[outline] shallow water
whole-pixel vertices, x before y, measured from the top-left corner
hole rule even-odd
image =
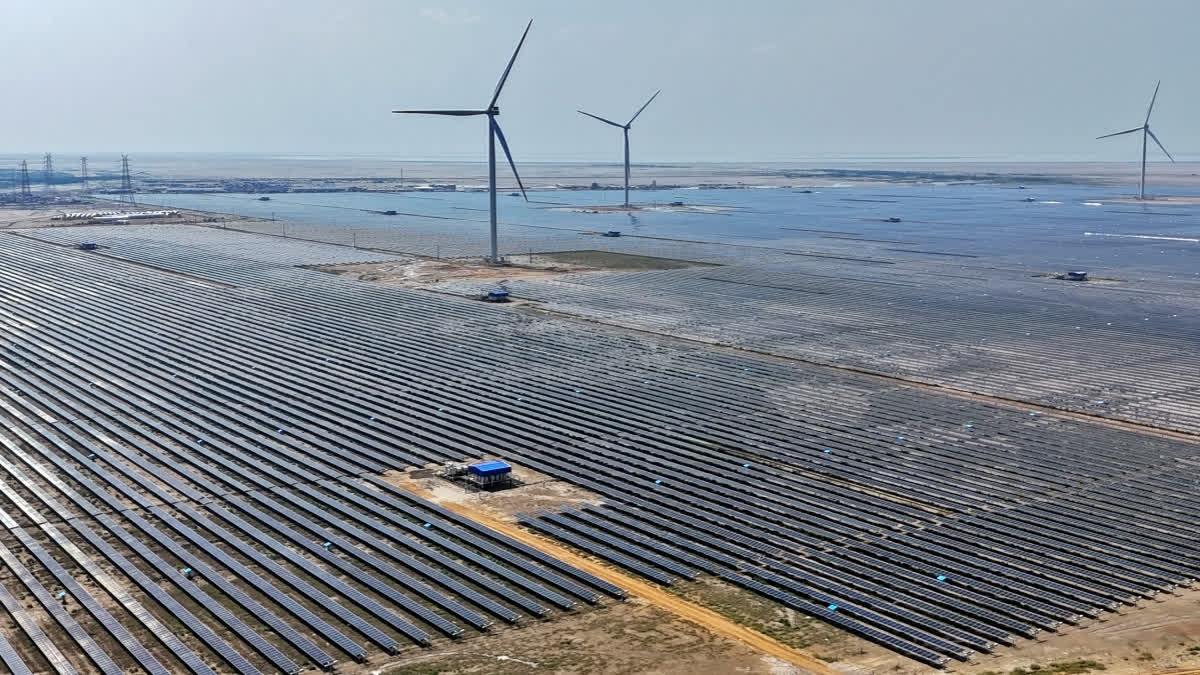
[[[571,211],[620,201],[619,191],[546,191],[530,193],[531,203],[505,195],[500,197],[500,238],[531,240],[616,230],[628,235],[734,245],[750,256],[756,247],[904,260],[916,258],[1054,268],[1066,267],[1097,268],[1175,278],[1197,276],[1197,236],[1200,231],[1200,205],[1113,203],[1119,192],[1103,186],[1045,185],[1022,189],[1011,186],[961,185],[826,188],[809,193],[794,189],[679,190],[633,193],[633,202],[646,205],[681,201],[690,206],[713,206],[722,209],[707,213],[651,209],[632,214]],[[451,236],[487,238],[487,193],[441,193],[291,193],[271,195],[270,202],[249,194],[142,195],[146,203],[266,218],[294,224],[383,231],[416,239]],[[1196,188],[1171,188],[1171,194],[1200,193]],[[1100,236],[1096,235],[1148,235],[1157,238]],[[396,217],[371,212],[396,209]]]

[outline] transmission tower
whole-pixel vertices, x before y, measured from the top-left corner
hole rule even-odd
[[[122,154],[122,173],[120,191],[122,203],[127,201],[130,204],[136,204],[131,178],[128,155]]]
[[[22,160],[20,169],[21,189],[21,195],[23,198],[27,198],[31,197],[30,179],[28,170],[27,161]]]
[[[45,187],[47,192],[53,191],[53,161],[51,153],[46,153],[44,156],[44,173]]]
[[[85,155],[80,158],[81,164],[81,187],[82,191],[87,192],[88,190],[89,179],[88,172],[88,159]]]

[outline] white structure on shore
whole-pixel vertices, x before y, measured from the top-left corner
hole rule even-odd
[[[84,220],[100,222],[124,222],[129,220],[168,217],[177,215],[181,212],[177,210],[155,210],[134,212],[110,211],[72,212],[54,216],[50,220]]]

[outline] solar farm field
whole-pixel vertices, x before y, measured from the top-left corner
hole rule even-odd
[[[383,656],[624,597],[625,590],[382,479],[383,474],[478,458],[500,458],[592,492],[596,502],[527,510],[518,520],[532,531],[664,587],[711,577],[848,632],[925,666],[952,667],[1116,613],[1191,584],[1200,566],[1196,482],[1200,446],[1186,435],[1057,412],[1049,406],[947,393],[925,384],[534,311],[341,278],[296,264],[387,262],[386,254],[202,228],[44,229],[0,236],[0,404],[8,424],[0,433],[4,534],[0,600],[14,617],[0,654],[13,671],[285,672]],[[96,253],[74,249],[82,237],[102,244]]]

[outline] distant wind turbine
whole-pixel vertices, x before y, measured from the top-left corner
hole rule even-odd
[[[579,110],[577,112],[605,123],[622,129],[624,137],[624,207],[628,209],[630,206],[629,195],[630,171],[629,132],[633,122],[657,96],[662,90],[659,90],[643,105],[627,123],[623,125],[587,112]]]
[[[496,118],[500,112],[497,103],[503,87],[529,31],[532,25],[532,18],[528,24],[494,91],[493,95],[486,109],[478,110],[394,110],[393,113],[453,116],[473,116],[486,115],[488,119],[489,134],[488,139],[490,231],[490,262],[497,265],[500,261],[498,252],[497,231],[496,153],[494,144],[498,138],[523,195],[529,201],[511,155],[508,145]]]
[[[1149,122],[1161,81],[1159,81],[1156,85],[1143,125],[1138,127],[1097,137],[1099,139],[1134,133],[1140,130],[1143,134],[1140,192],[1140,199],[1145,199],[1145,185],[1147,154],[1147,137],[1153,140],[1172,162],[1175,161],[1151,130]]]

